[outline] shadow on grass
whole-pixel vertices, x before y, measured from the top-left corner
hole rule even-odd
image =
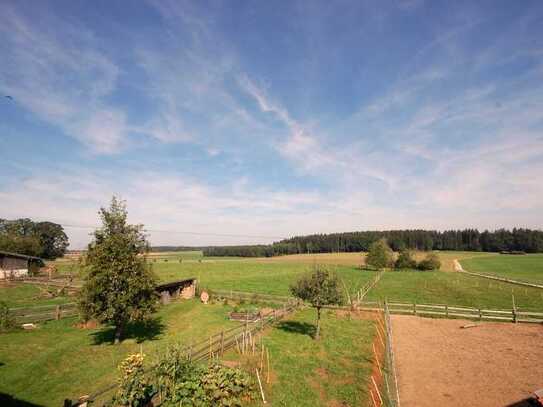
[[[145,341],[151,341],[159,338],[159,337],[164,331],[166,327],[162,322],[160,318],[156,317],[144,322],[129,323],[125,328],[122,338],[122,340],[131,339],[135,339],[137,343],[141,343]],[[115,329],[114,327],[108,327],[92,334],[95,346],[105,343],[114,343]]]
[[[36,404],[22,400],[16,398],[8,394],[2,393],[0,393],[0,406],[5,407],[43,407],[40,405]]]
[[[316,326],[305,322],[291,321],[282,321],[277,324],[277,328],[290,333],[295,333],[310,336],[308,337],[314,338],[316,333]]]

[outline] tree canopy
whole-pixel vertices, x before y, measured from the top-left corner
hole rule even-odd
[[[47,259],[54,259],[63,255],[68,245],[68,238],[61,225],[51,222],[34,222],[30,219],[22,218],[24,219],[8,220],[0,219],[0,250],[40,257]]]
[[[367,251],[372,243],[382,238],[386,238],[389,245],[395,252],[405,249],[429,251],[436,250],[485,251],[491,252],[510,251],[524,251],[528,253],[543,252],[543,231],[519,228],[515,228],[511,230],[501,229],[480,232],[476,229],[452,230],[441,231],[425,230],[364,231],[300,236],[282,240],[269,245],[219,246],[202,248],[205,256],[226,256],[265,257],[290,254],[311,253],[347,252],[356,252]]]
[[[317,311],[317,325],[315,337],[318,341],[320,337],[320,329],[321,307],[328,305],[342,304],[342,299],[339,282],[338,278],[329,271],[321,266],[315,266],[313,272],[299,279],[290,289],[291,293],[296,297],[311,304]]]
[[[86,268],[87,274],[81,291],[79,304],[83,315],[86,319],[94,318],[101,322],[108,323],[115,326],[115,343],[119,342],[127,323],[146,320],[156,308],[157,296],[155,292],[155,279],[150,268],[144,256],[148,250],[148,244],[141,225],[127,225],[127,212],[125,203],[113,197],[109,208],[101,208],[99,213],[102,221],[102,227],[94,232],[93,241],[89,244],[86,260]]]
[[[370,247],[367,255],[365,260],[366,264],[373,267],[377,269],[382,269],[390,267],[394,264],[394,257],[392,249],[389,246],[386,239],[382,238],[373,243]]]

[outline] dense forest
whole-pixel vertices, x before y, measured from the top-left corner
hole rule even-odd
[[[0,251],[4,251],[40,257],[46,259],[53,259],[57,257],[61,257],[65,252],[68,245],[68,238],[61,225],[51,222],[34,222],[29,219],[24,218],[13,220],[0,219]]]
[[[529,253],[543,252],[543,230],[515,229],[511,230],[501,229],[494,231],[488,231],[480,232],[476,229],[440,231],[414,230],[368,231],[309,235],[290,238],[268,245],[224,246],[209,247],[203,248],[204,256],[211,256],[271,257],[279,255],[305,253],[350,252],[366,251],[373,242],[381,238],[386,238],[392,249],[398,251],[404,248],[420,250],[451,250],[499,252],[504,251],[521,251]]]

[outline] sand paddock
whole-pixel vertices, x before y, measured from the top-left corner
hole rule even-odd
[[[530,405],[524,402],[533,391],[543,387],[543,326],[534,324],[492,323],[477,323],[477,327],[462,329],[462,325],[473,324],[474,321],[437,319],[393,315],[392,319],[393,337],[393,347],[395,352],[401,403],[401,407],[470,406],[484,407],[513,406],[517,407]]]

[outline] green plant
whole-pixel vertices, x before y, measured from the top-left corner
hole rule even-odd
[[[119,384],[117,392],[114,398],[114,405],[119,406],[125,406],[134,407],[145,406],[151,398],[153,391],[152,387],[145,375],[144,370],[144,355],[140,353],[129,355],[118,367],[121,374],[119,380]]]
[[[153,381],[156,387],[160,405],[165,407],[192,406],[212,407],[217,406],[241,406],[242,400],[250,400],[254,391],[254,383],[250,375],[240,369],[229,368],[216,363],[207,367],[191,362],[186,356],[179,346],[171,346],[163,356],[158,359],[152,370]]]
[[[16,327],[16,325],[15,318],[12,316],[6,303],[2,301],[0,301],[0,332],[2,332],[10,330]]]
[[[204,393],[200,383],[201,378],[205,371],[203,367],[195,364],[190,361],[179,346],[171,346],[166,351],[157,361],[153,367],[152,374],[159,399],[163,406],[175,406],[192,405],[195,400],[204,398]]]
[[[143,255],[148,252],[148,244],[141,225],[127,225],[127,213],[125,204],[114,197],[109,208],[101,208],[100,212],[103,226],[94,232],[94,240],[89,245],[87,257],[88,273],[80,294],[79,307],[83,316],[87,319],[94,318],[101,322],[109,323],[115,326],[115,343],[120,342],[124,329],[129,322],[142,321],[146,319],[155,311],[157,295],[154,289],[155,285],[155,278]]]
[[[441,262],[438,256],[434,253],[430,253],[421,261],[420,261],[417,267],[420,270],[428,271],[429,270],[436,270],[440,269],[441,265]]]
[[[317,311],[317,323],[315,339],[320,339],[320,328],[321,310],[323,306],[338,304],[342,304],[342,298],[339,286],[339,281],[336,275],[331,274],[329,271],[321,266],[315,265],[312,273],[301,278],[290,288],[292,295],[304,301],[308,301]]]
[[[417,263],[415,259],[412,257],[412,252],[409,250],[405,249],[400,252],[400,253],[395,263],[395,268],[398,269],[413,269],[417,267]]]
[[[211,365],[201,379],[201,384],[205,394],[205,403],[202,405],[211,406],[241,406],[243,401],[252,400],[255,385],[251,376],[246,372],[238,368],[232,368],[226,367],[218,363]]]
[[[382,269],[386,268],[391,267],[394,263],[393,253],[386,240],[387,239],[382,238],[372,243],[369,249],[366,259],[366,265],[372,266],[376,269]]]

